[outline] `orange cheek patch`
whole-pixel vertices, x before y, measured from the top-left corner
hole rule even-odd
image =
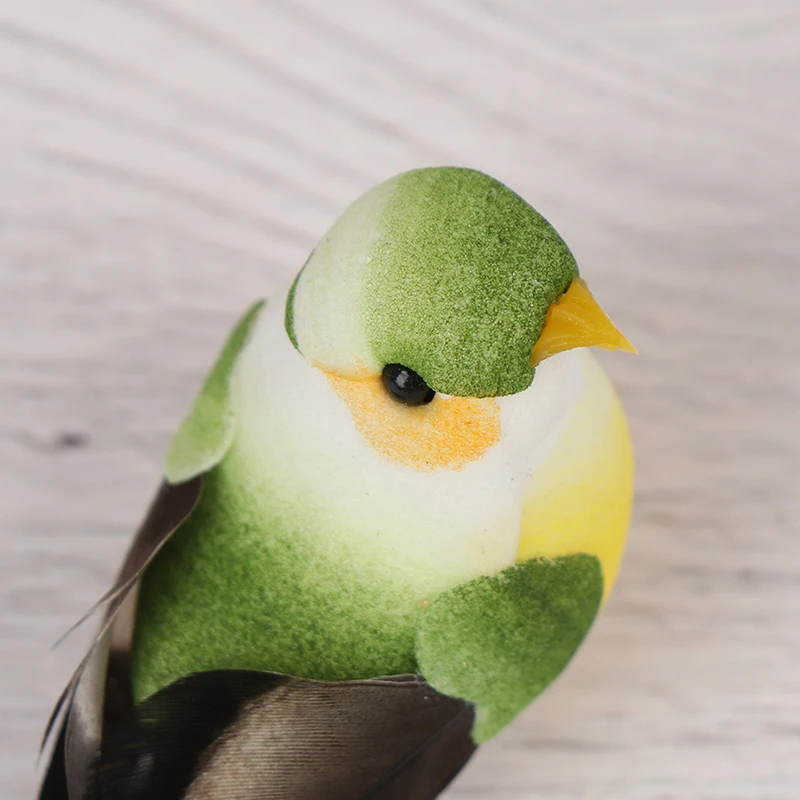
[[[347,404],[358,430],[374,449],[388,459],[425,471],[440,469],[458,470],[483,456],[490,447],[500,440],[500,407],[494,398],[444,398],[438,395],[429,404],[413,407],[406,406],[389,395],[383,386],[381,376],[349,379],[326,372],[326,376],[337,395]]]

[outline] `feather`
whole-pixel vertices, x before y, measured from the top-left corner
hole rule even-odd
[[[108,735],[85,800],[145,800],[209,800],[216,797],[231,800],[304,800],[308,798],[382,800],[426,800],[437,796],[476,749],[470,737],[473,714],[469,704],[438,694],[414,675],[385,680],[328,683],[297,679],[272,673],[226,670],[196,674],[175,682],[140,704],[132,715]]]
[[[61,724],[49,767],[40,794],[40,800],[49,800],[62,797],[72,800],[81,800],[89,766],[100,752],[104,710],[109,687],[118,689],[113,695],[119,707],[120,686],[126,687],[125,679],[120,680],[118,673],[128,659],[132,629],[132,612],[136,597],[132,592],[145,568],[170,536],[190,514],[200,497],[202,479],[198,477],[186,483],[174,486],[163,483],[134,539],[113,587],[95,607],[106,606],[104,620],[92,645],[57,702],[46,727],[42,748],[53,734],[60,717]],[[110,659],[112,640],[117,647],[115,658]],[[128,615],[120,614],[125,606],[129,611]],[[119,715],[123,710],[116,706],[115,711]],[[128,705],[131,695],[127,687]]]

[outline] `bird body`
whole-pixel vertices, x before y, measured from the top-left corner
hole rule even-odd
[[[191,676],[240,671],[327,682],[364,682],[408,674],[475,710],[471,738],[478,743],[492,737],[556,677],[576,651],[615,580],[627,530],[632,490],[632,455],[624,413],[613,388],[586,346],[632,349],[593,300],[566,245],[547,221],[510,189],[482,173],[455,167],[407,172],[371,190],[354,203],[320,241],[290,288],[250,309],[237,325],[169,450],[166,472],[167,485],[199,487],[177,525],[162,534],[124,586],[136,590],[127,602],[131,708],[155,709]]]
[[[460,401],[438,397],[422,408],[408,408],[387,395],[378,379],[355,379],[357,401],[321,371],[310,367],[285,336],[281,303],[264,308],[238,361],[231,389],[237,431],[226,457],[206,476],[200,506],[149,567],[140,592],[133,664],[136,694],[142,698],[185,674],[231,666],[273,670],[301,677],[340,680],[416,672],[415,639],[422,614],[442,592],[478,577],[497,573],[524,558],[583,552],[602,556],[612,580],[624,536],[630,471],[626,432],[613,390],[590,353],[571,351],[543,362],[530,389],[514,395],[473,401],[485,414],[500,433],[484,455],[458,468],[415,466],[385,456],[358,427],[354,417],[384,406],[407,426],[417,425],[419,414],[449,414],[434,407]],[[564,452],[576,435],[581,438],[577,452]],[[561,460],[567,474],[548,478]],[[588,495],[593,479],[606,483]],[[356,404],[361,399],[373,407],[366,412]]]

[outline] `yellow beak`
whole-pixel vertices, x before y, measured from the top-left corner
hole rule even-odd
[[[534,347],[531,357],[531,366],[535,366],[548,357],[567,350],[580,347],[598,347],[609,350],[621,350],[626,352],[637,353],[636,349],[615,326],[593,297],[583,279],[575,278],[566,292],[561,298],[552,304],[547,313],[544,327]]]

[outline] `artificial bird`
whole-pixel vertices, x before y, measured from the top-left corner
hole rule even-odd
[[[592,297],[565,242],[543,217],[511,189],[479,171],[450,167],[414,170],[381,183],[350,206],[317,245],[291,285],[280,296],[253,304],[235,328],[168,450],[164,482],[111,591],[100,601],[106,615],[95,643],[62,697],[49,729],[63,716],[42,800],[129,798],[435,798],[478,745],[496,734],[562,671],[580,644],[614,583],[627,531],[632,492],[632,455],[624,412],[607,377],[587,349],[634,350]]]

